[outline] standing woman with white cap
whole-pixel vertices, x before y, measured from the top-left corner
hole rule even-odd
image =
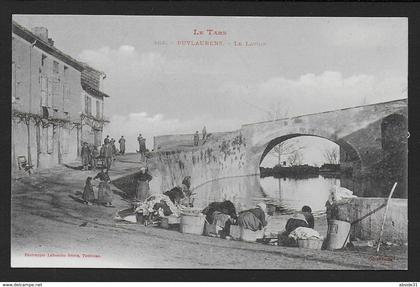
[[[152,176],[148,173],[146,167],[141,167],[139,172],[136,176],[136,181],[137,185],[136,190],[136,199],[143,202],[150,196],[150,192],[149,181],[153,180],[152,179]]]

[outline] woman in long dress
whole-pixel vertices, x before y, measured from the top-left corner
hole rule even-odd
[[[261,203],[257,204],[257,207],[252,209],[240,212],[239,216],[238,217],[238,225],[245,229],[248,229],[253,231],[262,230],[267,224],[266,217],[267,219],[266,213],[267,207],[266,209],[266,204],[261,202]]]
[[[86,204],[91,205],[92,203],[95,199],[92,183],[91,184],[92,177],[88,177],[86,180],[86,181],[82,197]]]
[[[111,206],[112,204],[113,197],[110,185],[110,179],[108,173],[106,172],[102,169],[101,172],[96,175],[94,179],[99,179],[100,181],[98,188],[98,200],[97,198],[98,203],[103,204],[107,206]]]
[[[142,202],[143,202],[150,196],[150,192],[149,181],[153,180],[152,179],[152,176],[148,173],[145,167],[142,167],[136,177],[136,184],[137,182],[136,189],[136,199]]]
[[[102,181],[99,183],[98,192],[98,202],[105,205],[106,206],[112,206],[112,202],[113,198],[111,188],[108,182],[104,181]]]

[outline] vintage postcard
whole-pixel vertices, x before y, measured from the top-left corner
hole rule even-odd
[[[11,23],[12,68],[11,219],[11,266],[45,268],[138,268],[408,270],[407,156],[408,124],[408,22],[407,18],[258,17],[71,15],[15,15]]]

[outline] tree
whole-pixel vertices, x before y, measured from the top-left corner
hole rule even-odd
[[[281,165],[282,157],[290,156],[295,152],[304,149],[304,146],[301,145],[298,139],[284,141],[274,147],[270,150],[269,154],[278,158],[278,164]],[[288,117],[289,113],[289,108],[287,104],[279,103],[272,105],[266,114],[266,120],[272,121],[282,119]]]
[[[339,149],[335,147],[331,147],[333,148],[327,149],[325,150],[323,156],[324,154],[324,158],[326,162],[326,163],[331,164],[339,164]]]
[[[297,152],[301,153],[299,152],[306,147],[302,146],[298,139],[290,139],[292,140],[287,140],[282,142],[274,147],[270,152],[270,154],[277,157],[278,159],[278,164],[281,165],[282,159],[282,158],[290,156]]]
[[[300,151],[294,151],[294,152],[290,154],[288,158],[288,163],[289,161],[290,166],[297,166],[302,164],[302,153],[301,155]]]

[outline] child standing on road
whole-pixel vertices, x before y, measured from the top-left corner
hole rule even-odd
[[[91,180],[92,180],[92,177],[87,177],[83,193],[83,199],[87,205],[92,205],[92,203],[95,199],[93,188]]]

